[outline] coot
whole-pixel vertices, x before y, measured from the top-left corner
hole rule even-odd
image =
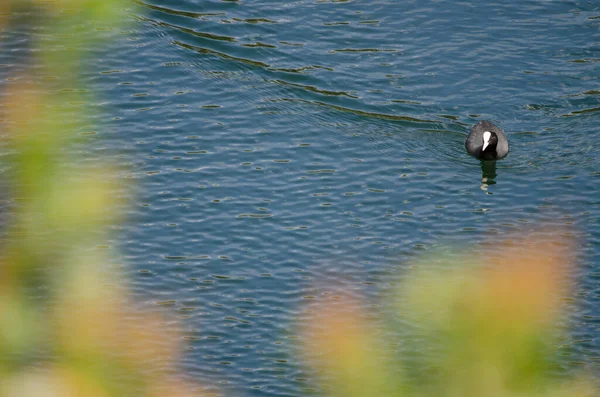
[[[472,127],[465,143],[465,147],[469,154],[481,160],[496,160],[504,158],[509,152],[509,147],[507,139],[502,130],[488,121],[484,120]]]

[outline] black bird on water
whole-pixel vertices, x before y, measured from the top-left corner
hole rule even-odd
[[[498,160],[504,158],[509,152],[509,147],[508,142],[504,133],[501,129],[489,122],[484,119],[471,128],[470,132],[465,142],[465,148],[469,154],[481,160]]]

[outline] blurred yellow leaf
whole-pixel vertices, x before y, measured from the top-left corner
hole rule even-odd
[[[392,381],[381,341],[377,333],[365,319],[364,314],[359,311],[356,304],[349,297],[345,297],[339,301],[325,301],[315,318],[311,320],[304,332],[307,343],[306,349],[314,359],[313,364],[324,372],[325,377],[331,380],[332,384],[329,390],[333,395],[351,397],[362,397],[378,395],[387,396],[395,394],[396,383]]]
[[[490,303],[490,307],[486,308],[492,315],[505,317],[505,320],[521,324],[527,324],[533,327],[541,327],[551,324],[560,312],[559,302],[566,296],[570,282],[569,271],[573,265],[573,245],[568,241],[529,238],[521,240],[517,246],[510,246],[500,243],[502,253],[498,255],[490,255],[492,262],[480,288],[481,301]]]

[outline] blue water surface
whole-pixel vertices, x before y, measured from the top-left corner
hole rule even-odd
[[[106,32],[113,44],[90,50],[95,63],[84,79],[100,98],[95,102],[97,135],[90,135],[87,157],[123,165],[122,177],[136,186],[136,197],[115,244],[125,253],[134,292],[144,304],[174,315],[174,326],[182,329],[189,346],[182,359],[182,373],[211,389],[238,396],[301,396],[318,386],[295,353],[299,336],[297,327],[323,299],[326,287],[367,298],[374,306],[414,257],[448,243],[477,247],[478,242],[528,232],[533,224],[579,236],[580,281],[573,295],[581,303],[572,313],[575,329],[569,344],[568,366],[597,368],[600,357],[599,321],[600,237],[600,82],[600,5],[593,1],[535,1],[365,0],[253,1],[147,0],[132,3],[129,27]],[[508,157],[498,163],[494,178],[465,153],[463,143],[470,126],[485,118],[505,129],[512,149]],[[6,35],[16,49],[19,37]]]

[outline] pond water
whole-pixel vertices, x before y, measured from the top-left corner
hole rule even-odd
[[[581,280],[574,294],[582,303],[573,314],[572,363],[597,367],[600,356],[599,322],[600,232],[600,79],[600,5],[591,1],[378,1],[374,0],[246,1],[140,0],[127,30],[107,32],[113,38],[109,48],[94,48],[94,67],[86,73],[85,82],[99,94],[96,135],[89,137],[88,157],[126,165],[125,174],[138,188],[118,242],[129,264],[132,286],[144,302],[173,314],[190,345],[182,360],[185,375],[233,395],[303,395],[315,385],[294,354],[298,332],[296,325],[322,297],[321,286],[326,285],[376,301],[414,256],[445,244],[472,245],[491,237],[527,231],[534,224],[560,231],[567,225],[579,238]],[[491,171],[465,153],[463,144],[469,127],[482,119],[492,120],[506,131],[512,152]],[[14,53],[2,55],[2,64],[17,64]],[[16,33],[7,46],[20,47]]]

